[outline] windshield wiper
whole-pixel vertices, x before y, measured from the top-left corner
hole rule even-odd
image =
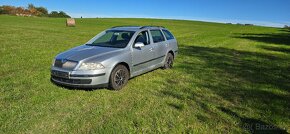
[[[94,46],[96,45],[90,44],[84,44],[90,46]]]
[[[124,47],[112,45],[108,45],[96,44],[86,44],[84,45],[92,46],[103,47],[116,48],[124,48]]]

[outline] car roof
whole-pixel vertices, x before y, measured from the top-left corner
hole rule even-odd
[[[142,29],[156,29],[165,28],[161,26],[116,26],[114,27],[113,27],[109,30],[125,30],[134,31],[138,31]]]

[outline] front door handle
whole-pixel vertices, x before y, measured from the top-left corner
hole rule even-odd
[[[153,51],[153,48],[150,48],[149,50],[150,52]]]

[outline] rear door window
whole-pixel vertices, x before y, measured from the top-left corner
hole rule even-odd
[[[159,30],[150,30],[151,36],[152,34],[153,42],[156,43],[160,42],[165,41],[164,37],[161,31]]]
[[[174,37],[168,30],[164,29],[162,30],[167,40],[169,40],[174,39]]]

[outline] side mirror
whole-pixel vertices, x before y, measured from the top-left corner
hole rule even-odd
[[[135,43],[135,46],[133,47],[137,48],[141,48],[145,46],[144,43],[140,42]]]

